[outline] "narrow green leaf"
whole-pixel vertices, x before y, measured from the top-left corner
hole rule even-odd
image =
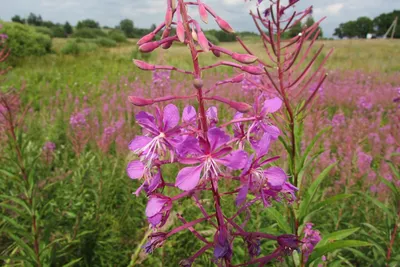
[[[321,183],[327,176],[334,166],[336,166],[336,163],[333,163],[322,171],[314,182],[311,184],[304,197],[300,204],[299,211],[299,218],[301,222],[307,214],[309,208]]]
[[[374,198],[363,192],[358,192],[358,194],[359,194],[365,198],[370,201],[374,204],[382,211],[387,214],[390,218],[394,218],[392,217],[395,216],[394,211],[392,211],[384,204],[378,200]]]
[[[311,209],[313,211],[315,211],[324,207],[324,206],[331,205],[336,202],[342,200],[355,196],[352,194],[339,194],[319,202],[312,206]]]
[[[359,228],[353,228],[349,229],[341,230],[331,233],[324,235],[322,240],[318,243],[317,247],[320,247],[325,245],[329,242],[332,241],[341,240],[345,238],[358,231],[361,228],[357,227]]]
[[[280,228],[285,232],[283,233],[290,233],[292,232],[291,228],[286,220],[282,214],[274,208],[272,207],[266,209],[267,214],[275,220]]]
[[[14,203],[18,204],[23,207],[27,211],[29,215],[31,215],[31,211],[27,204],[27,203],[20,199],[16,197],[4,195],[0,195],[0,198],[6,199],[14,202]]]
[[[308,263],[311,263],[317,259],[318,259],[330,252],[332,252],[336,250],[345,248],[354,247],[371,246],[371,244],[367,242],[356,240],[340,240],[332,243],[330,243],[315,249],[308,260]]]
[[[73,260],[67,264],[63,265],[63,267],[67,267],[74,266],[74,265],[82,260],[82,258],[78,258],[78,259]]]
[[[36,255],[32,248],[27,245],[24,241],[15,235],[9,232],[7,234],[16,242],[19,247],[24,250],[26,254],[30,256],[30,259],[36,263]]]
[[[333,127],[329,126],[327,127],[326,127],[319,132],[317,134],[312,140],[305,150],[303,156],[300,161],[300,163],[298,166],[298,168],[297,173],[301,172],[307,159],[310,152],[311,152],[315,145],[317,141],[321,138],[323,134],[330,130]]]

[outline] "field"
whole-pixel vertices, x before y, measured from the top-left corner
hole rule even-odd
[[[15,99],[12,112],[18,122],[15,127],[15,139],[7,133],[6,128],[0,129],[0,263],[6,266],[35,266],[26,259],[40,249],[43,266],[174,266],[202,247],[189,231],[177,234],[151,255],[146,255],[141,249],[150,233],[144,212],[147,200],[143,193],[139,198],[133,194],[141,184],[128,178],[125,165],[134,157],[128,148],[129,142],[141,132],[135,121],[135,114],[144,109],[130,104],[127,96],[136,95],[154,98],[170,94],[189,95],[192,89],[192,83],[179,74],[165,72],[154,74],[140,70],[132,62],[133,56],[138,56],[135,39],[114,48],[104,48],[76,56],[59,54],[65,40],[53,39],[53,53],[45,56],[25,58],[1,78],[0,93],[13,88],[12,94]],[[400,215],[393,204],[399,200],[400,176],[400,106],[392,100],[400,96],[400,41],[382,40],[345,40],[341,41],[317,41],[326,47],[317,61],[321,61],[331,47],[335,49],[326,66],[328,76],[304,122],[302,150],[320,130],[327,129],[311,151],[312,157],[304,173],[299,195],[303,194],[329,164],[336,163],[321,184],[315,198],[326,206],[313,206],[307,218],[320,231],[325,244],[344,239],[366,242],[359,246],[355,243],[342,249],[330,249],[319,255],[313,266],[400,266],[400,233],[397,229]],[[177,45],[168,50],[158,50],[145,60],[154,64],[177,66],[182,69],[191,69],[191,59],[185,47]],[[251,226],[261,231],[277,234],[284,233],[285,223],[276,218],[271,212],[259,205],[251,208],[254,213]],[[199,211],[189,200],[183,200],[176,205],[164,229],[171,229],[181,224],[176,215],[183,214],[187,221],[196,219]],[[222,86],[218,93],[243,102],[251,97],[251,92],[240,84]],[[225,66],[221,71],[209,71],[205,76],[205,88],[209,87],[217,81],[231,76],[237,71]],[[282,156],[276,165],[288,169],[288,157],[281,143],[276,141],[269,154]],[[209,251],[198,258],[193,266],[214,266],[210,259],[213,251]],[[263,47],[257,39],[244,40],[255,54],[263,54]],[[219,120],[233,118],[234,111],[214,103],[219,109]],[[238,263],[248,256],[246,250],[240,248],[232,262]],[[223,43],[219,45],[234,51],[244,52],[237,43]],[[210,52],[200,59],[202,65],[217,62]],[[208,227],[198,226],[197,231],[209,239],[213,238]],[[167,169],[168,181],[174,181],[178,170],[172,167]],[[228,213],[237,208],[226,199],[224,203]],[[211,196],[204,196],[204,206],[210,208]],[[21,165],[28,170],[29,175],[22,180]],[[261,244],[266,249],[274,248],[272,243]],[[275,265],[290,266],[290,260]],[[188,101],[178,104],[181,110]],[[36,225],[32,227],[32,217],[36,218]],[[286,210],[282,204],[275,209]],[[15,147],[21,147],[20,152],[16,153]],[[392,255],[387,262],[388,250]],[[168,193],[175,192],[167,188]]]

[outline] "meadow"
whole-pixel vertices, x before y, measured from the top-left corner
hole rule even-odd
[[[179,233],[151,255],[146,255],[141,249],[150,233],[144,212],[147,199],[133,195],[140,183],[127,177],[126,165],[133,157],[128,148],[129,142],[141,131],[135,122],[135,114],[144,108],[134,107],[128,100],[128,96],[137,95],[154,98],[169,94],[187,95],[192,91],[191,84],[182,75],[163,71],[151,73],[140,71],[132,62],[133,57],[144,57],[137,51],[135,39],[112,48],[103,48],[75,56],[58,53],[66,40],[53,38],[53,53],[45,56],[25,58],[1,77],[0,93],[12,89],[12,115],[15,119],[15,136],[8,134],[5,125],[0,131],[0,263],[4,266],[35,266],[35,254],[39,249],[42,266],[175,266],[183,259],[188,258],[199,245],[189,232]],[[326,66],[328,77],[320,90],[309,115],[305,120],[303,149],[320,130],[324,129],[311,152],[311,158],[305,170],[301,190],[306,191],[329,164],[336,163],[321,182],[316,201],[307,218],[321,233],[322,241],[312,266],[398,266],[400,262],[400,231],[396,231],[400,221],[399,189],[400,185],[400,106],[392,100],[400,96],[400,40],[345,40],[341,41],[316,41],[327,49],[335,49]],[[278,234],[289,227],[272,209],[254,206],[252,226],[262,231]],[[154,64],[178,66],[188,70],[192,65],[190,55],[178,45],[152,54],[145,59]],[[242,83],[220,87],[219,94],[244,101],[251,96],[252,84]],[[172,213],[183,214],[187,220],[196,218],[199,209],[186,200],[182,200]],[[229,67],[225,67],[220,71],[211,71],[206,74],[206,87],[237,72]],[[272,146],[273,154],[282,156],[277,165],[287,167],[287,157],[281,143]],[[210,260],[212,252],[205,252],[193,266],[214,266]],[[262,45],[258,39],[244,40],[253,51],[262,51]],[[218,118],[232,117],[234,112],[215,103],[219,110]],[[220,45],[233,51],[244,52],[237,43],[224,43]],[[176,216],[171,216],[164,228],[168,229],[180,224]],[[200,226],[196,230],[207,238],[213,238],[209,228]],[[202,58],[202,65],[216,63],[210,52]],[[247,257],[245,249],[239,247],[234,263]],[[169,180],[173,180],[178,170],[172,167],[167,170]],[[234,210],[235,206],[226,201],[227,212]],[[274,263],[278,266],[290,266],[288,262]],[[261,245],[267,249],[274,246],[267,242]],[[202,198],[204,205],[210,205],[210,199]],[[284,205],[277,205],[276,210],[285,210]],[[362,243],[344,243],[355,239]],[[192,101],[179,104],[180,109]],[[28,170],[25,178],[21,168]],[[317,60],[323,60],[324,53]]]

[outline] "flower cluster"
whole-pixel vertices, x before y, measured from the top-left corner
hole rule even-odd
[[[311,223],[306,223],[304,231],[304,237],[302,240],[302,244],[303,260],[305,264],[315,247],[319,242],[322,239],[319,231],[314,229],[313,228],[313,224]]]
[[[192,57],[193,71],[178,68],[173,66],[157,65],[134,59],[134,64],[142,70],[153,72],[153,83],[164,87],[164,81],[168,82],[170,70],[192,76],[193,90],[186,95],[163,95],[156,97],[130,96],[129,101],[135,106],[148,108],[136,114],[136,122],[142,129],[142,135],[136,135],[128,146],[135,158],[127,166],[128,177],[135,180],[141,180],[142,184],[135,193],[138,197],[143,191],[149,198],[145,213],[153,232],[144,248],[149,253],[162,246],[169,237],[183,230],[188,230],[205,245],[190,258],[182,261],[181,266],[189,266],[207,250],[213,248],[214,260],[218,265],[230,266],[234,250],[233,243],[236,238],[242,238],[246,244],[251,258],[245,265],[256,263],[263,264],[299,249],[301,242],[297,236],[289,233],[277,236],[259,232],[246,232],[246,225],[251,216],[250,207],[258,203],[268,209],[275,201],[290,204],[296,200],[297,187],[290,181],[297,183],[297,177],[289,177],[285,171],[273,163],[280,157],[269,157],[269,146],[281,136],[281,130],[275,126],[276,116],[284,103],[290,115],[291,132],[294,136],[294,120],[312,101],[326,77],[325,73],[319,75],[321,68],[309,77],[307,68],[293,81],[291,67],[297,68],[303,63],[311,49],[296,63],[304,41],[311,38],[310,47],[315,40],[318,23],[304,30],[304,35],[292,39],[289,46],[281,47],[281,43],[274,43],[272,26],[279,35],[313,12],[310,8],[286,17],[285,13],[299,1],[291,1],[284,7],[278,0],[265,12],[266,16],[274,12],[277,16],[273,22],[256,15],[252,16],[265,42],[270,43],[278,60],[268,54],[276,66],[269,65],[258,58],[237,38],[248,54],[237,53],[216,45],[207,39],[198,21],[189,12],[196,6],[201,20],[206,23],[211,16],[223,31],[233,33],[233,28],[211,8],[200,0],[189,2],[181,0],[167,0],[167,9],[164,21],[150,33],[137,42],[140,52],[149,53],[159,48],[168,49],[177,41],[187,46]],[[176,202],[184,198],[192,198],[203,217],[189,222],[180,214],[176,215],[183,224],[168,232],[163,232]],[[231,78],[227,78],[208,87],[202,79],[203,72],[220,66],[229,66],[241,72]],[[222,97],[216,89],[227,84],[242,84],[242,91],[251,91],[252,104]],[[294,89],[301,85],[300,93],[312,83],[316,75],[320,76],[305,104],[296,114],[288,102],[287,93],[294,94]],[[222,53],[232,60],[223,60],[208,66],[199,66],[199,55],[210,52],[219,58]],[[193,226],[206,221],[214,231],[214,240],[206,240]],[[225,214],[221,199],[226,196],[235,197],[237,210],[233,216]],[[260,245],[262,239],[276,240],[276,249],[271,254],[257,258],[262,253]],[[224,109],[234,110],[231,120],[220,120],[215,102],[225,105]],[[181,111],[173,104],[162,104],[174,100],[197,100],[196,107],[188,105]],[[213,195],[213,212],[209,213],[200,199],[205,192]],[[168,165],[178,165],[177,174],[165,172]],[[173,196],[165,194],[177,190],[163,190],[167,187],[180,189],[181,193]],[[243,213],[247,213],[247,219],[239,225],[235,220]],[[259,27],[258,20],[269,29],[270,38]],[[280,70],[276,78],[270,74],[267,68]],[[284,61],[280,63],[285,47],[288,51]],[[157,33],[161,33],[161,39],[153,41]],[[282,81],[286,74],[290,76],[287,81]],[[314,64],[320,50],[309,66]],[[293,150],[292,155],[298,154]]]

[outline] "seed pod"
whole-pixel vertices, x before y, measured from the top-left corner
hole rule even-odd
[[[137,43],[138,46],[139,44],[139,46],[145,43],[152,41],[155,36],[154,32],[152,32],[142,37]]]
[[[193,83],[194,87],[197,89],[201,89],[203,86],[203,80],[199,78],[198,78],[194,80]]]
[[[133,63],[139,68],[143,70],[148,70],[152,71],[155,70],[155,66],[146,62],[139,60],[133,60]]]
[[[234,33],[234,31],[232,27],[224,20],[220,17],[218,16],[215,18],[217,23],[221,29],[228,33]]]
[[[199,31],[197,35],[198,35],[198,42],[201,47],[202,48],[204,52],[208,52],[210,51],[209,46],[209,45],[208,41],[206,37],[202,31]]]
[[[180,42],[184,43],[185,39],[185,30],[182,22],[180,20],[178,23],[177,21],[176,32],[178,37],[180,41]]]
[[[204,4],[203,3],[199,3],[198,7],[199,9],[199,13],[201,18],[204,23],[208,23],[208,14]]]
[[[257,57],[252,55],[246,54],[233,53],[232,56],[233,59],[241,63],[245,64],[249,64],[253,63],[258,59]]]
[[[153,41],[155,42],[150,42],[142,44],[139,48],[140,51],[144,53],[148,53],[153,51],[160,46],[160,43],[157,41]]]
[[[139,97],[133,96],[129,96],[128,99],[133,105],[138,106],[145,106],[154,104],[154,101],[150,99],[147,99]]]
[[[265,73],[263,69],[259,67],[255,66],[241,66],[241,70],[242,70],[248,73],[255,75],[261,75]]]

